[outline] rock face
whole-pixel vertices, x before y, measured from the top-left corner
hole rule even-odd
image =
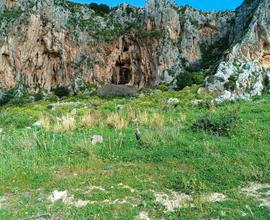
[[[49,90],[61,85],[70,86],[75,92],[86,83],[93,83],[98,85],[109,84],[118,84],[135,85],[141,88],[163,82],[174,85],[178,75],[185,71],[200,71],[208,75],[206,86],[211,91],[220,93],[222,99],[234,99],[238,97],[245,98],[256,95],[260,95],[265,86],[270,66],[270,2],[266,0],[259,0],[247,1],[234,12],[205,12],[188,7],[179,7],[167,0],[147,0],[145,8],[137,8],[124,4],[110,10],[72,3],[61,0],[0,0],[0,88],[9,89],[21,84],[25,85],[33,89],[42,88]]]
[[[222,101],[225,99],[234,100],[238,98],[242,98],[246,99],[254,96],[261,95],[264,88],[268,89],[270,70],[269,72],[270,64],[270,2],[267,0],[256,0],[252,1],[246,1],[236,12],[236,18],[230,34],[231,46],[232,50],[228,55],[225,61],[221,62],[215,75],[215,81],[208,87],[214,91],[220,91],[222,94],[218,101]]]

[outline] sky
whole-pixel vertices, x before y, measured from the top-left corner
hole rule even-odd
[[[244,0],[176,0],[177,5],[189,5],[193,7],[198,9],[210,11],[215,10],[233,10],[237,8],[243,1]],[[118,4],[126,2],[132,5],[139,6],[143,6],[145,1],[143,0],[71,0],[71,1],[83,3],[90,3],[94,2],[99,3],[103,3],[112,6],[112,7],[118,5]]]

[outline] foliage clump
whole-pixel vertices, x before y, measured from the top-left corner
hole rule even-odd
[[[236,89],[236,85],[237,77],[233,76],[230,76],[228,80],[224,85],[224,87],[226,90],[233,91]]]
[[[215,113],[208,113],[198,118],[194,124],[193,122],[192,128],[195,129],[203,130],[219,136],[229,136],[233,130],[237,127],[239,120],[239,116],[237,112],[235,111],[227,111],[229,112]]]
[[[66,86],[61,86],[57,87],[55,90],[54,88],[54,93],[57,97],[61,98],[64,97],[68,97],[70,95],[70,91],[68,87]]]
[[[184,72],[179,74],[176,79],[177,88],[179,89],[183,89],[188,86],[192,86],[194,84],[199,84],[197,85],[203,84],[204,80],[204,74],[200,72],[190,72],[186,71]]]

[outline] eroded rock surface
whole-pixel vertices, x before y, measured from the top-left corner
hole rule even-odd
[[[29,1],[19,0],[0,0],[0,87],[7,89],[23,84],[33,89],[41,87],[50,90],[61,85],[70,86],[75,92],[87,83],[93,83],[98,85],[109,84],[120,84],[135,85],[140,88],[164,82],[175,86],[176,77],[184,71],[199,71],[204,72],[208,75],[215,75],[214,80],[208,80],[206,85],[210,91],[217,92],[221,95],[219,101],[226,99],[247,98],[261,94],[269,75],[270,61],[270,2],[266,0],[259,0],[247,1],[234,12],[230,11],[222,12],[205,12],[188,7],[179,7],[168,0],[147,0],[145,8],[135,8],[125,3],[107,12],[95,10],[88,6],[67,2],[63,0],[33,0]]]

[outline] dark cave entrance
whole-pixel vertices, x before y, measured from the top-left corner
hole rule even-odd
[[[121,67],[120,69],[119,76],[119,84],[128,84],[130,82],[131,78],[131,74],[130,69],[125,67]]]
[[[132,76],[130,68],[130,64],[128,63],[117,62],[114,69],[114,73],[112,79],[112,83],[115,84],[128,84],[131,80]]]

